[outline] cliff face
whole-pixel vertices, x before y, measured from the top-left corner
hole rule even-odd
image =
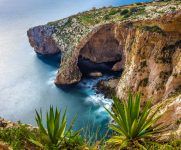
[[[122,41],[120,36],[124,36],[125,44],[124,50],[126,61],[125,60],[124,72],[117,87],[117,95],[121,97],[130,89],[134,91],[139,91],[145,99],[154,95],[155,102],[159,101],[164,98],[167,98],[171,93],[176,91],[180,89],[181,81],[181,34],[180,29],[176,28],[180,25],[181,16],[181,12],[178,13],[166,15],[158,19],[146,21],[142,21],[140,27],[138,21],[136,24],[137,27],[132,26],[127,28],[123,27],[119,28],[120,41]],[[176,27],[172,29],[167,26],[173,26],[167,22],[172,22]],[[152,23],[152,26],[149,26],[150,22]]]
[[[53,31],[54,33],[54,27],[50,26],[37,26],[36,28],[32,28],[28,30],[27,34],[29,38],[30,45],[34,48],[36,52],[44,55],[48,55],[55,54],[61,51],[59,49],[57,46],[57,45],[52,37],[51,38]]]
[[[112,7],[89,11],[57,21],[48,23],[47,25],[35,27],[28,30],[28,35],[31,46],[34,47],[35,51],[42,54],[54,54],[60,51],[62,54],[61,64],[55,82],[57,84],[72,84],[80,81],[82,75],[77,64],[79,56],[86,58],[96,63],[117,61],[111,69],[115,71],[122,69],[124,69],[123,73],[120,78],[118,83],[115,88],[115,92],[118,97],[125,97],[129,90],[138,91],[143,95],[143,101],[152,96],[154,97],[154,103],[157,104],[172,98],[172,102],[174,108],[174,112],[180,114],[175,116],[172,120],[174,122],[181,119],[181,100],[180,96],[181,92],[181,5],[180,1],[170,1],[168,2],[159,2],[136,4],[119,7]],[[177,98],[173,98],[175,96],[179,96]]]

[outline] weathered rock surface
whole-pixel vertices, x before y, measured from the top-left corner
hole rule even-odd
[[[9,145],[5,143],[0,141],[0,150],[13,150]]]
[[[115,89],[115,92],[118,97],[126,97],[128,91],[141,92],[143,99],[142,104],[148,98],[154,96],[154,103],[157,104],[170,98],[173,98],[173,102],[174,110],[170,111],[178,119],[180,119],[181,110],[178,101],[181,102],[181,97],[176,98],[172,97],[181,95],[181,1],[174,1],[164,2],[143,3],[140,5],[133,5],[118,7],[112,7],[89,11],[72,16],[68,18],[62,19],[55,22],[51,22],[46,25],[32,28],[28,31],[28,35],[31,46],[35,48],[36,51],[42,54],[52,54],[61,51],[62,55],[60,68],[54,83],[62,85],[67,84],[72,84],[80,81],[82,74],[77,64],[79,56],[86,58],[96,63],[115,61],[119,61],[113,66],[112,70],[117,71],[123,69],[124,70]],[[169,118],[174,118],[169,115],[165,112]],[[176,112],[180,115],[177,115],[173,112]]]
[[[99,63],[106,62],[116,61],[121,59],[121,54],[122,48],[115,36],[115,25],[108,24],[103,26],[97,31],[80,51],[80,55],[84,57],[85,58],[90,59],[91,61]]]
[[[169,125],[170,130],[166,132],[163,134],[161,134],[159,140],[162,141],[169,141],[173,139],[181,139],[181,95],[177,95],[166,99],[152,107],[152,110],[154,110],[159,106],[161,105],[162,106],[158,115],[160,115],[161,113],[162,116],[158,122],[159,123],[164,123],[165,125]]]
[[[31,46],[35,48],[33,49],[38,53],[45,55],[55,54],[59,52],[60,52],[60,51],[55,42],[51,36],[54,30],[55,29],[51,26],[37,26],[37,27],[29,29],[27,32],[28,38],[29,36],[29,41]]]
[[[107,81],[103,80],[99,81],[97,85],[98,92],[99,90],[102,94],[103,92],[105,96],[109,98],[112,98],[113,95],[116,95],[115,91],[116,93],[116,88],[118,84],[119,80],[120,79],[111,79]]]

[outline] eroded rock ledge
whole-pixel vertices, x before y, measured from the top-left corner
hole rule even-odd
[[[31,46],[34,47],[35,51],[42,54],[54,54],[60,51],[62,54],[60,68],[56,77],[55,83],[60,85],[78,83],[81,79],[82,74],[77,65],[79,55],[96,63],[117,61],[111,70],[116,70],[124,69],[123,73],[118,82],[115,92],[118,97],[125,97],[129,90],[138,91],[142,94],[144,100],[142,102],[153,95],[155,104],[173,96],[181,94],[181,13],[181,2],[172,0],[174,1],[164,2],[143,3],[138,5],[134,4],[128,6],[104,8],[85,12],[41,26],[35,27],[28,30],[28,35]],[[181,100],[179,96],[179,103],[175,106],[179,114],[181,114]],[[181,116],[178,114],[174,120],[180,120]]]

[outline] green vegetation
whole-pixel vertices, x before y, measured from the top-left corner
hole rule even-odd
[[[112,112],[105,108],[113,119],[113,122],[109,124],[110,131],[113,131],[111,135],[107,133],[101,137],[97,138],[100,134],[100,127],[95,132],[91,126],[87,126],[85,130],[73,131],[72,128],[75,120],[74,118],[69,128],[67,130],[67,124],[66,109],[61,116],[61,112],[51,106],[49,111],[46,116],[46,128],[43,126],[42,113],[40,110],[39,114],[36,110],[36,120],[38,127],[37,129],[31,127],[27,125],[18,124],[14,127],[8,128],[0,128],[0,141],[3,141],[11,145],[14,150],[34,149],[35,150],[43,149],[44,150],[111,150],[109,149],[118,150],[123,149],[128,150],[132,149],[139,150],[180,150],[181,144],[181,140],[175,140],[168,142],[157,142],[158,134],[166,131],[168,126],[163,126],[162,123],[156,124],[157,121],[161,116],[157,114],[161,106],[157,107],[154,111],[150,109],[152,100],[150,99],[147,101],[144,107],[141,107],[141,100],[139,94],[129,94],[127,101],[122,99],[121,101],[115,97],[113,99],[114,103],[112,108]],[[179,125],[181,121],[177,120],[176,124]]]
[[[155,3],[150,2],[146,3],[139,2],[134,4],[135,5],[130,5],[114,7],[112,6],[108,7],[98,8],[93,7],[91,10],[79,13],[75,15],[70,16],[69,18],[74,18],[78,20],[78,24],[79,23],[86,26],[87,27],[92,26],[98,24],[98,23],[103,24],[106,22],[104,21],[111,21],[109,22],[115,21],[119,21],[124,20],[130,17],[137,18],[135,17],[140,15],[145,17],[147,16],[149,12],[144,8],[148,6],[148,5],[155,6],[163,6],[168,3],[166,2],[169,0],[166,0],[161,2]],[[50,25],[54,25],[60,27],[58,24],[60,23],[58,22],[63,22],[61,21],[64,19],[52,22],[47,23]],[[173,11],[175,11],[179,8],[172,6],[171,5],[169,9]],[[154,7],[152,11],[159,13],[163,13],[167,12],[165,10],[157,12],[157,9],[154,9]],[[176,1],[172,4],[179,5],[179,0],[174,0]]]
[[[72,129],[75,119],[73,120],[71,125],[70,126],[68,130],[67,127],[66,109],[64,113],[63,113],[61,121],[60,122],[61,112],[56,109],[54,113],[54,110],[52,106],[51,106],[48,114],[48,111],[47,114],[46,120],[47,130],[43,125],[42,116],[42,112],[38,113],[36,110],[36,121],[39,129],[40,135],[37,139],[37,136],[31,136],[30,139],[31,142],[36,145],[43,149],[52,150],[54,150],[66,148],[72,149],[71,148],[77,149],[75,148],[82,144],[82,140],[80,136],[80,130],[75,132],[72,131]]]
[[[7,143],[15,150],[24,150],[26,146],[35,148],[35,146],[31,144],[28,140],[28,139],[30,135],[31,134],[35,132],[34,130],[30,131],[27,127],[26,125],[22,125],[20,124],[16,127],[1,129],[0,127],[0,142],[1,140]]]
[[[171,141],[167,143],[157,143],[153,142],[147,145],[146,148],[148,150],[180,150],[181,148],[181,140],[174,140],[172,141]]]
[[[158,33],[164,35],[166,34],[164,32],[160,27],[156,26],[145,26],[141,27],[141,29],[146,31]]]
[[[122,10],[120,14],[123,15],[125,15],[130,12],[129,11],[128,9],[123,9],[125,10]]]
[[[134,4],[138,5],[142,5],[142,3],[140,2]]]
[[[116,18],[120,20],[121,19],[123,19],[128,18],[132,16],[144,14],[145,12],[145,7],[141,6],[137,7],[127,8],[122,9],[124,8],[113,8],[108,12],[110,13],[107,13],[104,17],[105,21],[106,20],[116,19]]]
[[[127,18],[134,15],[139,15],[145,13],[145,8],[141,6],[139,7],[133,7],[129,9],[125,9],[119,14],[122,15],[125,17],[123,18]]]
[[[105,143],[106,139],[108,136],[109,130],[104,134],[102,136],[101,132],[101,128],[100,127],[94,127],[94,125],[90,124],[89,123],[85,129],[83,129],[83,133],[84,145],[82,148],[83,148],[87,149],[86,148],[90,150],[102,150],[106,149],[105,146],[106,148]],[[96,132],[95,129],[96,128]]]
[[[114,8],[112,9],[111,9],[109,13],[104,16],[104,19],[107,20],[111,19],[113,16],[114,15],[116,14],[121,10],[117,9],[119,10],[115,10]]]
[[[94,13],[93,13],[91,14],[84,15],[79,17],[80,22],[86,25],[93,25],[99,22],[95,20],[97,19],[94,19],[96,14]]]
[[[137,94],[134,96],[130,93],[127,101],[124,100],[120,101],[117,97],[113,98],[114,103],[113,108],[113,112],[112,112],[107,109],[106,109],[114,120],[115,124],[110,124],[110,129],[111,129],[117,133],[117,135],[111,137],[107,142],[110,143],[115,146],[121,148],[126,148],[124,147],[131,148],[135,148],[146,149],[145,146],[146,144],[151,142],[152,141],[150,138],[166,130],[168,126],[164,126],[160,123],[161,124],[156,124],[156,123],[161,116],[156,116],[157,112],[158,112],[160,107],[159,107],[153,112],[151,112],[151,99],[147,101],[146,105],[145,106],[141,112],[140,96],[141,95]]]

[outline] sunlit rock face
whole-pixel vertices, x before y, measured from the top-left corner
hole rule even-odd
[[[119,97],[124,97],[130,89],[136,92],[140,92],[144,100],[148,99],[149,97],[154,96],[154,103],[158,102],[181,90],[181,56],[181,32],[177,29],[179,23],[180,25],[181,13],[179,12],[177,13],[163,16],[162,18],[146,21],[137,22],[136,25],[142,24],[142,27],[139,28],[134,26],[129,28],[128,32],[125,34],[127,35],[125,39],[126,41],[125,48],[124,48],[126,59],[125,64],[125,68],[124,72],[119,81],[116,92]],[[176,26],[171,29],[166,26]],[[148,24],[152,23],[151,28]],[[172,22],[172,25],[169,23]]]

